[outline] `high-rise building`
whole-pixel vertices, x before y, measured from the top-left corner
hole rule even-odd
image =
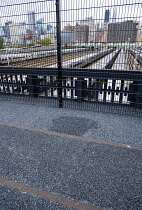
[[[110,43],[124,43],[128,42],[131,43],[135,43],[137,41],[139,29],[138,31],[138,25],[140,25],[136,22],[131,21],[127,21],[127,22],[110,23],[108,25],[107,42]]]
[[[40,20],[36,21],[36,27],[38,34],[43,35],[44,35],[44,20],[42,19],[38,19]]]
[[[9,36],[11,44],[14,45],[23,44],[24,42],[24,36],[26,33],[26,27],[17,23],[11,22],[10,22],[8,26],[9,26],[8,36]]]
[[[46,28],[48,30],[46,31],[51,31],[52,27],[53,29],[52,25],[48,24]]]
[[[81,25],[77,23],[75,26],[71,26],[69,23],[68,25],[64,27],[64,31],[69,32],[71,33],[67,33],[71,35],[72,33],[73,37],[75,33],[75,35],[76,41],[79,42],[88,43],[89,31],[89,26],[87,25]]]
[[[111,11],[107,10],[105,12],[105,17],[104,21],[105,23],[109,22],[109,18],[110,12]]]
[[[9,21],[7,22],[5,22],[5,26],[3,28],[5,38],[6,37],[10,37],[10,24],[13,22]]]
[[[24,38],[26,34],[27,36],[27,29],[26,24],[24,21],[23,23],[19,23],[18,27],[20,31],[19,36],[20,34],[20,42],[21,44],[25,44],[26,42],[25,38]]]
[[[87,43],[88,43],[89,33],[89,26],[85,25],[82,25],[76,24],[76,26],[74,26],[75,36],[76,34],[76,39],[78,42]]]
[[[112,23],[116,23],[117,13],[117,7],[114,7],[111,11],[111,21]]]
[[[80,25],[85,25],[89,27],[88,42],[91,42],[89,43],[94,42],[95,42],[96,32],[96,25],[95,21],[91,16],[90,18],[86,18],[86,19],[80,21]]]
[[[29,12],[28,15],[28,29],[33,32],[35,32],[36,28],[35,17],[35,13],[33,12]]]
[[[64,28],[65,31],[70,31],[70,32],[74,30],[74,26],[72,26],[69,24],[67,24]]]
[[[4,36],[3,35],[3,28],[1,22],[0,24],[0,37]]]
[[[19,25],[26,26],[26,22],[19,22]]]
[[[73,44],[73,46],[76,42],[76,38],[75,31],[71,31],[63,30],[61,33],[61,40],[62,44]]]

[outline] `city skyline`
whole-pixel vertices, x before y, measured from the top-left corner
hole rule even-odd
[[[114,42],[122,41],[125,42],[132,41],[130,42],[141,40],[141,13],[142,9],[140,1],[136,0],[112,0],[110,1],[106,0],[105,2],[101,0],[96,2],[92,0],[88,1],[86,0],[82,0],[80,4],[78,0],[74,3],[67,0],[61,0],[61,25],[62,37],[62,42],[66,40],[71,40],[71,33],[74,40],[85,43],[102,42],[107,42],[107,38],[111,43],[112,39],[110,39],[108,35],[109,34],[113,35]],[[14,37],[23,36],[23,43],[29,40],[34,43],[39,41],[41,39],[42,35],[51,37],[51,36],[55,38],[56,14],[56,10],[55,1],[43,0],[38,0],[35,2],[30,2],[27,0],[20,0],[22,1],[14,0],[10,1],[8,0],[0,6],[0,10],[2,11],[0,19],[1,37],[8,37],[4,41],[9,43],[11,35],[12,36],[11,41],[13,37]],[[126,22],[133,22],[136,26],[135,31],[136,29],[136,36],[132,39],[130,35],[125,36],[125,25],[133,25]],[[118,23],[116,29],[121,31],[121,39],[114,38],[115,37],[113,33],[114,29],[110,30],[110,23]],[[7,13],[5,13],[5,9],[7,9]],[[22,34],[21,34],[20,30],[23,30]],[[16,41],[11,42],[16,44]],[[13,10],[15,12],[13,15]],[[19,37],[19,41],[21,38]]]
[[[68,23],[75,25],[77,21],[79,21],[88,17],[92,17],[98,24],[98,22],[102,23],[104,20],[105,11],[110,9],[110,23],[112,20],[112,15],[114,7],[115,6],[117,12],[116,17],[116,22],[126,21],[129,20],[142,21],[142,8],[141,4],[139,0],[110,0],[112,1],[106,0],[105,2],[102,0],[98,1],[94,1],[90,0],[91,1],[83,0],[80,5],[80,0],[76,0],[74,3],[67,0],[61,0],[61,13],[62,29]],[[40,19],[44,19],[44,23],[47,24],[56,25],[55,5],[55,1],[46,1],[40,0],[35,2],[31,2],[31,3],[27,0],[8,0],[4,2],[0,0],[1,5],[0,8],[1,15],[0,19],[0,23],[4,26],[4,23],[10,20],[14,21],[15,23],[22,22],[28,22],[28,14],[31,10],[35,12],[36,20]]]

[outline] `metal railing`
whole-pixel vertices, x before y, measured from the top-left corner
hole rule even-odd
[[[98,103],[118,104],[122,106],[132,106],[136,108],[142,108],[142,71],[130,71],[106,69],[99,70],[97,69],[68,69],[63,68],[62,71],[61,91],[63,100],[66,99],[71,100],[75,100],[79,102],[84,101]],[[40,97],[55,98],[59,98],[58,89],[59,80],[58,77],[58,68],[41,68],[15,68],[5,67],[0,69],[1,74],[0,77],[0,93],[7,94],[24,95],[28,97]]]
[[[7,95],[25,96],[28,98],[51,98],[57,100],[59,107],[65,107],[66,101],[73,102],[82,108],[81,102],[85,102],[85,106],[89,108],[90,104],[104,104],[109,106],[114,105],[118,105],[121,107],[131,107],[132,109],[141,111],[142,105],[142,50],[139,30],[136,21],[129,20],[125,21],[126,17],[121,18],[116,17],[115,11],[118,6],[123,15],[123,8],[119,7],[128,5],[109,5],[99,6],[95,4],[89,8],[84,7],[80,8],[74,8],[73,4],[70,8],[66,9],[65,6],[60,10],[60,0],[56,0],[52,11],[46,12],[41,11],[37,13],[34,12],[26,14],[30,23],[28,26],[30,32],[28,32],[33,39],[37,36],[35,32],[36,29],[35,22],[32,26],[36,14],[53,14],[53,24],[57,24],[52,35],[55,41],[54,46],[42,46],[39,51],[37,44],[35,49],[31,50],[22,48],[17,48],[17,52],[7,51],[2,50],[0,60],[1,64],[0,69],[0,94]],[[76,15],[83,11],[98,11],[107,7],[113,10],[114,13],[112,19],[106,16],[110,11],[106,9],[104,24],[101,18],[87,18],[81,19],[76,17],[72,22],[72,11]],[[79,46],[75,46],[73,39],[70,42],[71,46],[67,45],[61,37],[61,26],[65,28],[64,35],[71,39],[75,34],[78,41]],[[13,33],[13,28],[18,29],[11,22],[7,22],[4,27],[5,31]],[[134,27],[134,32],[132,39],[129,37]],[[80,24],[73,25],[73,21],[79,21]],[[84,36],[86,36],[87,43],[83,44]],[[11,7],[16,5],[6,5],[2,7]],[[14,36],[11,35],[11,41],[15,41]],[[60,19],[61,13],[65,19]],[[119,36],[125,41],[119,41]],[[8,40],[10,39],[10,35],[6,35]],[[117,43],[110,43],[114,39]],[[20,3],[16,6],[22,7]],[[69,11],[69,15],[70,21],[67,16]],[[23,66],[27,61],[27,66]],[[139,6],[138,4],[129,5]],[[39,4],[45,4],[44,1]],[[100,21],[98,25],[96,21]],[[75,106],[71,103],[71,107]],[[36,5],[36,2],[31,3]],[[93,44],[91,39],[94,39]],[[136,46],[133,45],[135,41]]]

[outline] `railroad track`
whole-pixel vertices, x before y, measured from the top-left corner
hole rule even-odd
[[[3,66],[16,67],[43,67],[55,64],[57,63],[57,56],[48,56],[48,57],[33,59],[34,60],[29,60],[22,62],[13,63],[5,65]],[[67,54],[63,54],[62,57],[62,61],[66,61],[74,58],[77,58],[84,55],[88,55],[93,52],[89,51],[90,52],[83,51],[85,52],[80,52]]]
[[[130,66],[131,70],[142,70],[142,62],[141,62],[139,54],[141,53],[136,52],[138,53],[134,53],[132,50],[128,50],[129,56],[128,62],[131,64],[131,68]]]

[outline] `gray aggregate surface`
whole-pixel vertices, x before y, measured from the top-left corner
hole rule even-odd
[[[56,131],[74,135],[79,135],[87,137],[94,138],[106,141],[111,141],[134,145],[138,146],[142,146],[142,118],[138,118],[133,116],[128,116],[106,113],[92,112],[75,110],[67,109],[61,108],[63,109],[49,107],[45,105],[35,105],[17,102],[7,101],[0,101],[0,108],[1,110],[0,121],[7,122],[24,126]]]
[[[65,197],[73,199],[102,209],[125,210],[138,210],[142,209],[142,184],[141,180],[142,176],[142,166],[141,162],[142,158],[142,151],[105,145],[62,137],[36,132],[1,125],[0,128],[1,145],[0,152],[0,173],[2,177],[28,185],[46,191]]]
[[[0,209],[3,210],[70,210],[73,208],[65,207],[65,206],[54,203],[51,202],[41,198],[30,195],[29,195],[26,193],[21,192],[17,190],[4,186],[1,185],[0,188],[0,195],[1,193],[0,200]]]

